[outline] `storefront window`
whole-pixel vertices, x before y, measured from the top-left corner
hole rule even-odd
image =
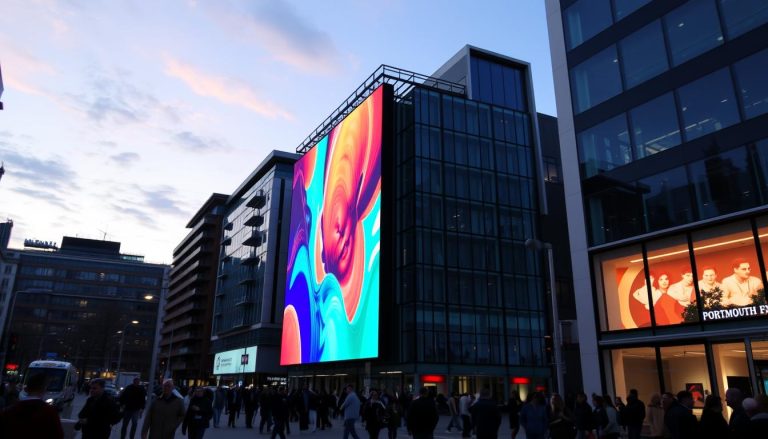
[[[649,308],[647,304],[650,303],[650,292],[647,283],[640,246],[633,246],[628,248],[621,249],[597,256],[595,265],[597,272],[596,277],[602,280],[598,286],[598,299],[602,313],[601,317],[603,329],[612,330],[631,329],[641,327],[649,327],[651,323]]]
[[[664,390],[674,393],[684,390],[691,392],[694,400],[694,408],[703,408],[706,395],[712,394],[704,345],[687,345],[683,346],[662,347],[660,350],[665,388]]]
[[[672,238],[649,243],[647,247],[647,257],[651,281],[653,286],[652,293],[653,306],[656,325],[662,326],[677,324],[687,321],[693,322],[698,320],[698,312],[696,308],[696,298],[694,288],[694,278],[690,263],[690,258],[686,236],[680,236]]]
[[[659,372],[657,366],[655,348],[648,347],[646,348],[618,349],[611,351],[611,355],[614,386],[614,395],[625,400],[631,389],[636,389],[641,400],[650,401],[652,394],[660,394],[660,387]]]
[[[760,272],[753,234],[750,226],[746,221],[704,231],[693,236],[699,288],[703,304],[704,321],[720,320],[756,316],[761,314],[756,302],[759,291],[763,291],[763,282]]]
[[[768,263],[768,217],[757,218],[758,235],[764,264]],[[756,303],[760,305],[767,305],[765,291],[766,290],[762,289],[757,292]],[[753,275],[759,277],[760,277],[759,272],[756,268]],[[764,279],[768,279],[768,270],[766,276]]]
[[[746,354],[745,345],[742,341],[737,343],[717,344],[713,344],[713,352],[717,386],[720,395],[724,396],[728,388],[739,388],[746,395],[752,395],[752,388]],[[728,412],[724,412],[724,416],[728,416]]]
[[[768,394],[768,341],[751,341],[751,350],[754,363],[759,393],[764,394]]]

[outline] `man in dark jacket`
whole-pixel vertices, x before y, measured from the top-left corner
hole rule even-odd
[[[768,430],[768,396],[764,395],[759,395],[754,398],[757,405],[755,414],[750,418],[748,438],[753,439],[764,438],[766,433]]]
[[[631,389],[627,398],[627,403],[622,412],[621,413],[621,421],[627,426],[628,434],[628,439],[640,439],[642,428],[646,413],[645,412],[645,405],[638,397],[638,391],[635,389]]]
[[[432,439],[434,431],[439,418],[438,412],[434,400],[429,396],[429,392],[426,387],[422,387],[419,392],[419,397],[410,404],[407,419],[407,426],[408,430],[412,435],[414,439]]]
[[[128,425],[130,422],[130,439],[134,439],[136,431],[138,420],[140,418],[145,407],[146,397],[146,391],[140,384],[140,380],[137,376],[131,384],[124,388],[119,397],[119,402],[123,409],[123,415],[121,433],[121,439],[125,439]]]
[[[82,429],[82,439],[108,439],[111,433],[111,426],[119,422],[120,418],[119,407],[112,397],[104,392],[105,383],[103,379],[95,379],[90,381],[90,396],[87,400],[85,405],[78,415],[79,420],[78,423]]]
[[[491,391],[487,388],[483,388],[477,401],[470,407],[470,411],[473,423],[476,427],[476,439],[496,439],[501,421],[501,413],[495,401],[491,399]]]
[[[275,439],[279,435],[281,439],[285,439],[285,427],[288,422],[289,412],[289,404],[285,387],[281,386],[276,393],[271,396],[270,406],[272,415],[274,422],[274,426],[272,430],[271,439]]]
[[[252,426],[254,415],[258,407],[258,395],[255,387],[251,386],[244,389],[243,394],[243,404],[245,413],[245,417],[246,428],[252,428]]]
[[[26,388],[27,397],[15,403],[0,413],[0,438],[59,439],[63,439],[64,435],[57,410],[52,406],[43,401],[46,389],[47,379],[45,373],[39,373],[28,378]]]
[[[188,430],[190,439],[200,439],[204,436],[205,431],[210,425],[210,420],[213,414],[212,402],[206,397],[203,387],[197,387],[194,391],[192,398],[190,400],[188,408],[182,424],[182,435],[187,434]]]
[[[666,412],[665,417],[665,424],[673,439],[693,439],[699,437],[698,430],[698,423],[696,418],[692,411],[693,405],[693,397],[691,393],[687,391],[680,391],[677,395],[677,400],[672,402]]]
[[[736,388],[731,388],[726,390],[726,403],[733,411],[729,420],[729,438],[742,438],[747,437],[749,426],[749,418],[742,405],[744,397],[740,389]]]

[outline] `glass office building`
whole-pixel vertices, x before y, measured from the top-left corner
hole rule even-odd
[[[764,290],[768,252],[768,72],[768,2],[756,0],[547,0],[547,9],[555,82],[575,290],[581,292],[577,301],[584,390],[626,396],[630,388],[637,388],[646,402],[654,392],[688,390],[695,392],[696,407],[702,407],[705,393],[724,395],[726,388],[738,387],[748,394],[768,392],[768,311]]]
[[[412,390],[421,385],[434,386],[440,393],[475,391],[488,386],[499,399],[516,387],[524,394],[537,388],[549,388],[552,369],[545,340],[551,323],[545,291],[543,258],[523,246],[526,239],[540,236],[539,216],[546,206],[541,170],[543,165],[529,64],[467,45],[431,77],[386,66],[379,67],[327,121],[336,121],[349,112],[350,103],[360,102],[382,84],[392,85],[392,113],[386,116],[383,152],[382,177],[382,241],[393,242],[392,253],[386,252],[382,243],[382,275],[380,326],[380,353],[377,359],[289,366],[289,377],[312,380],[316,388],[337,388],[346,381],[379,388]],[[322,126],[299,147],[299,152],[314,145],[333,125]]]

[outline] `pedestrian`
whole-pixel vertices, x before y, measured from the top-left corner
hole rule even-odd
[[[0,438],[54,439],[63,439],[64,435],[58,412],[53,406],[44,402],[47,384],[47,378],[45,374],[39,373],[31,376],[27,379],[26,392],[27,396],[22,400],[17,401],[12,405],[0,412]]]
[[[529,396],[527,403],[521,408],[520,415],[520,426],[525,432],[526,439],[544,439],[549,425],[549,416],[544,396],[541,392],[535,392]]]
[[[197,387],[192,394],[187,411],[182,424],[182,434],[188,434],[189,439],[202,439],[206,430],[210,425],[210,420],[213,415],[212,403],[205,394],[203,387]]]
[[[242,394],[239,386],[235,386],[229,390],[228,395],[227,408],[228,406],[228,426],[235,429],[235,422],[238,417],[239,419],[239,413],[241,408],[242,398]]]
[[[639,399],[639,395],[637,389],[630,389],[629,395],[627,397],[627,403],[621,415],[621,422],[627,427],[628,439],[640,439],[643,425],[646,416],[645,403]]]
[[[125,439],[129,424],[130,422],[130,439],[134,439],[138,420],[142,415],[146,402],[146,390],[140,384],[140,378],[136,377],[131,384],[124,388],[119,397],[119,403],[122,408],[123,415],[122,420],[121,435],[121,439]]]
[[[399,403],[398,399],[393,397],[389,399],[389,403],[387,405],[387,419],[388,439],[395,439],[397,436],[397,431],[401,424],[402,420],[402,410]]]
[[[407,418],[407,426],[408,430],[412,435],[414,439],[432,439],[439,417],[435,402],[429,395],[429,390],[425,387],[421,387],[419,391],[419,397],[411,403]]]
[[[260,421],[259,427],[260,435],[263,431],[266,424],[267,432],[270,432],[273,424],[272,414],[272,410],[271,408],[275,393],[272,388],[264,388],[261,392],[259,396],[260,416],[261,420]]]
[[[355,439],[360,439],[355,430],[355,423],[359,416],[361,404],[360,400],[354,391],[354,387],[351,384],[346,386],[346,394],[344,399],[339,408],[343,415],[344,423],[344,428],[343,439],[348,439],[350,434]]]
[[[311,428],[311,432],[317,432],[318,418],[319,395],[311,387],[306,389],[307,395],[309,395],[305,398],[307,406],[308,419],[308,423]]]
[[[723,407],[721,397],[714,395],[710,395],[706,398],[699,425],[701,433],[700,439],[716,439],[728,437],[728,424],[723,415]]]
[[[456,427],[455,428],[460,431],[463,429],[461,423],[459,412],[459,404],[457,392],[453,392],[447,401],[448,410],[450,418],[449,423],[446,428],[446,433],[451,433],[452,428]]]
[[[604,416],[602,418],[603,421],[600,425],[600,438],[611,439],[617,439],[620,437],[622,429],[619,420],[619,412],[613,404],[610,395],[604,395],[601,399]]]
[[[645,421],[649,426],[649,439],[660,439],[664,437],[664,431],[665,427],[664,422],[665,411],[661,403],[661,396],[658,394],[653,394],[649,403],[646,409],[646,417]]]
[[[753,439],[764,438],[766,433],[764,432],[768,431],[768,396],[761,394],[754,398],[757,404],[756,412],[750,419],[748,435],[748,439]]]
[[[179,425],[183,422],[185,415],[183,400],[174,391],[174,383],[172,379],[166,379],[162,385],[162,391],[160,395],[152,401],[147,410],[142,427],[142,439],[170,439],[174,438],[175,432]]]
[[[726,403],[733,411],[731,414],[729,421],[729,438],[744,438],[748,434],[749,426],[749,418],[742,405],[744,398],[742,391],[737,388],[729,388],[726,392]]]
[[[325,389],[321,389],[318,399],[318,414],[321,430],[325,430],[326,427],[331,429],[332,425],[329,418],[329,414],[330,408],[334,404],[332,396],[327,393]]]
[[[496,439],[498,435],[498,431],[501,423],[501,413],[495,401],[491,397],[491,390],[488,388],[483,388],[480,392],[479,397],[475,403],[470,409],[473,424],[476,426],[476,439]]]
[[[369,435],[369,439],[378,439],[379,430],[386,425],[386,408],[380,399],[377,390],[372,390],[368,401],[363,406],[363,419],[365,423],[365,428]]]
[[[461,417],[462,421],[462,438],[469,438],[471,435],[472,426],[471,417],[469,410],[471,403],[471,399],[468,393],[464,393],[459,400],[459,413]]]
[[[244,389],[242,394],[243,396],[243,403],[245,415],[245,420],[246,428],[251,429],[255,412],[258,406],[258,402],[255,388],[251,385]]]
[[[520,426],[519,421],[519,416],[520,410],[523,404],[519,396],[519,394],[516,390],[512,391],[506,407],[509,415],[509,422],[511,434],[511,439],[515,439],[519,431]]]
[[[224,386],[220,384],[214,392],[213,403],[212,407],[213,409],[213,424],[214,428],[219,428],[220,420],[222,412],[226,407],[227,401],[227,394]]]
[[[285,432],[285,428],[289,420],[289,404],[285,387],[279,386],[277,393],[271,393],[271,399],[269,404],[274,422],[274,426],[272,430],[271,439],[275,439],[277,435],[282,439],[286,439]]]
[[[121,421],[121,417],[118,404],[112,397],[104,392],[105,382],[103,379],[93,379],[90,383],[90,395],[85,405],[78,414],[78,423],[82,431],[82,439],[108,439],[111,433],[111,426]]]
[[[551,413],[549,426],[550,438],[553,439],[572,439],[575,435],[575,431],[573,415],[566,405],[562,397],[558,394],[553,394],[550,401],[550,413]]]
[[[574,424],[576,429],[576,439],[586,439],[591,435],[595,427],[592,413],[592,409],[587,401],[587,395],[580,391],[576,396],[573,411]]]
[[[698,423],[696,417],[692,414],[693,401],[693,397],[691,393],[687,391],[680,391],[677,395],[677,399],[670,403],[665,415],[665,424],[672,438],[675,439],[699,438],[698,429]]]

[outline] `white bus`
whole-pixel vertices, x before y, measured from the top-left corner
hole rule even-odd
[[[47,376],[47,382],[46,393],[44,398],[45,402],[57,408],[62,418],[71,418],[72,406],[73,401],[77,392],[78,374],[74,366],[70,362],[42,360],[32,361],[28,367],[24,375],[24,382],[25,386],[29,378],[42,373]],[[23,391],[21,397],[27,395]]]

